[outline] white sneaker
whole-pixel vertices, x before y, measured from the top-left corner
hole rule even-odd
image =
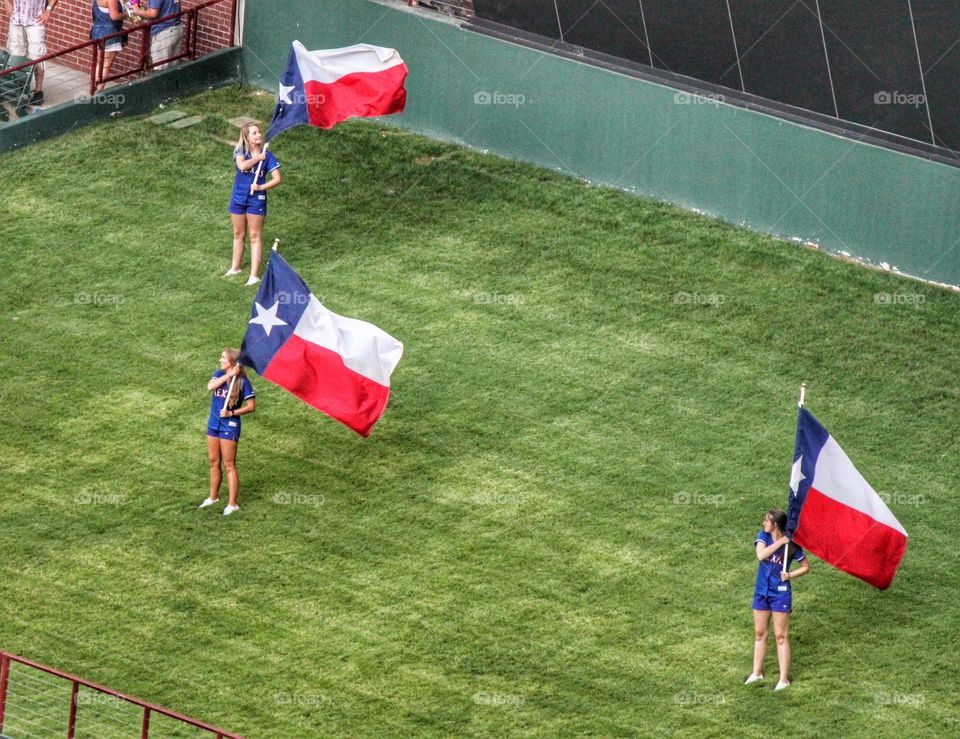
[[[228,277],[233,276],[239,274],[243,270],[237,269],[229,269],[224,273],[223,277]]]
[[[200,508],[204,508],[208,506],[213,505],[219,502],[219,500],[212,499],[207,497],[198,507]]]
[[[779,691],[785,689],[791,685],[789,681],[783,682],[785,681],[779,681],[775,687],[774,691]]]
[[[251,275],[245,284],[247,286],[251,286],[256,284],[260,282],[260,278],[255,276]]]
[[[753,683],[764,679],[762,674],[759,675],[751,674],[746,678],[744,685],[748,685]]]
[[[230,515],[236,511],[240,509],[238,505],[235,506],[227,505],[223,511],[223,515],[226,516]]]

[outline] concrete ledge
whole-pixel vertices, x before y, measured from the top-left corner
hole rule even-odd
[[[195,61],[184,63],[127,83],[108,88],[98,95],[80,102],[63,103],[0,126],[0,152],[6,151],[59,135],[69,130],[105,119],[143,114],[153,109],[162,102],[213,87],[219,87],[240,82],[241,51],[238,47],[215,52]]]

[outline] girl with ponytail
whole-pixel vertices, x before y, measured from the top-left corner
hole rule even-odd
[[[244,367],[237,362],[241,351],[227,347],[220,356],[220,369],[214,372],[206,388],[213,393],[207,431],[207,443],[210,466],[210,495],[198,507],[203,508],[218,502],[222,474],[221,465],[225,468],[228,484],[229,499],[222,515],[230,515],[239,509],[237,502],[239,479],[235,464],[237,448],[241,427],[240,416],[255,412],[255,393],[246,375]]]

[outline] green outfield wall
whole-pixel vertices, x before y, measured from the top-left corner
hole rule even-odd
[[[442,15],[382,0],[292,0],[247,3],[243,59],[245,81],[275,90],[293,38],[312,48],[329,48],[363,42],[397,48],[409,66],[407,111],[388,122],[431,136],[537,164],[634,193],[671,202],[782,237],[817,243],[826,249],[893,266],[909,274],[960,285],[960,169],[856,141],[652,83],[467,31]]]

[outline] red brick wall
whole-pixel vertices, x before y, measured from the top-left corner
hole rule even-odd
[[[50,54],[89,40],[92,0],[59,0],[47,26],[46,43]],[[201,55],[230,45],[231,0],[223,0],[217,4],[201,10],[198,17],[197,54]],[[143,32],[130,34],[128,45],[114,63],[113,72],[138,66]],[[77,69],[89,70],[92,60],[92,52],[90,48],[61,57],[58,62]],[[9,22],[8,15],[0,3],[0,37],[5,48]],[[206,0],[181,0],[182,9],[187,10],[201,4]]]

